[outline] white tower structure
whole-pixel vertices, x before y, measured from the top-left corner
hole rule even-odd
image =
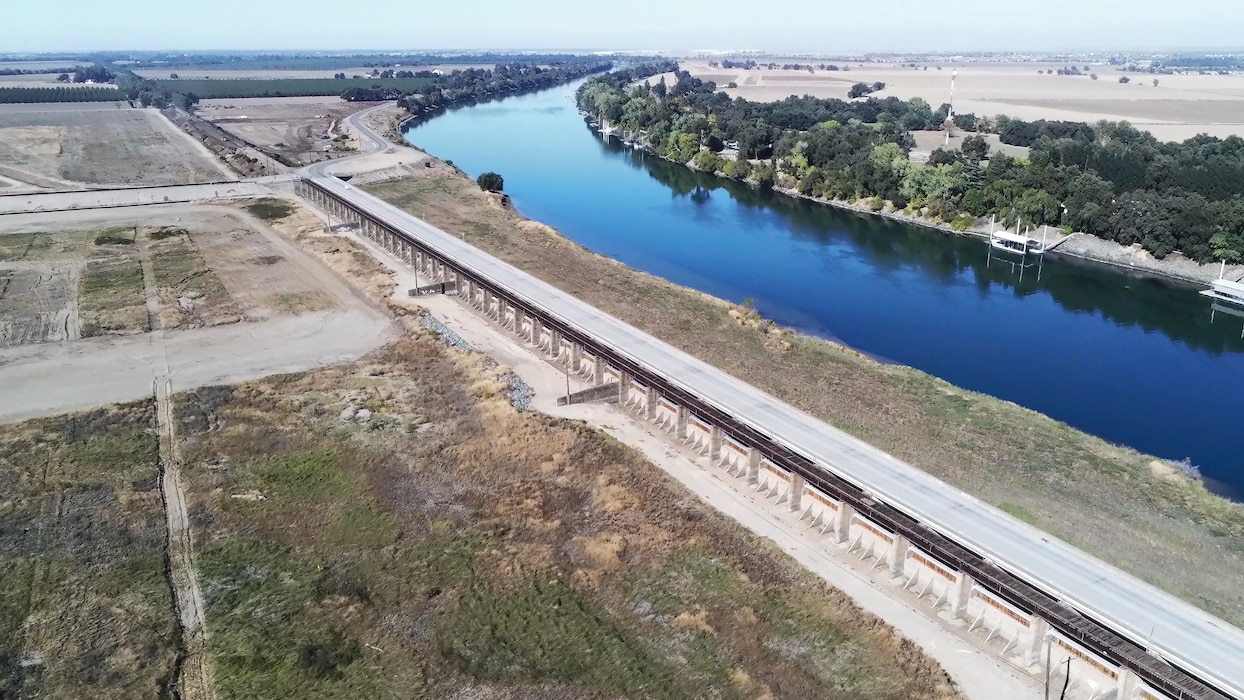
[[[955,125],[954,120],[954,104],[953,106],[954,95],[955,79],[957,75],[957,68],[952,71],[951,86],[950,93],[949,109],[947,117],[944,123],[944,128],[946,132],[945,145],[949,145],[949,140],[953,134]]]

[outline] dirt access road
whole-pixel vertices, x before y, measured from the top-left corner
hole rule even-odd
[[[0,350],[0,423],[150,397],[156,377],[170,377],[178,390],[217,383],[233,383],[271,374],[304,370],[321,365],[355,360],[392,339],[395,332],[389,318],[352,290],[333,271],[252,217],[248,223],[301,279],[314,280],[317,289],[330,303],[322,310],[293,315],[276,314],[259,321],[246,321],[229,325],[20,346]],[[63,228],[99,226],[101,216],[134,217],[134,210],[94,211],[47,214],[43,221]],[[35,215],[0,218],[0,225],[10,229],[41,220]],[[160,211],[177,211],[163,208],[142,210],[148,216]]]

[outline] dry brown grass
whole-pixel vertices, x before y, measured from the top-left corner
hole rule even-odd
[[[422,333],[358,364],[180,395],[177,401],[192,519],[196,525],[217,695],[373,696],[518,698],[540,687],[540,697],[764,697],[947,698],[955,696],[941,671],[909,643],[789,559],[695,499],[639,454],[580,424],[513,410],[501,395],[476,389],[493,381],[493,369],[478,355],[452,352]],[[367,425],[339,417],[341,407],[352,404],[375,411]]]
[[[650,333],[917,466],[1235,624],[1244,625],[1244,556],[1244,506],[1213,496],[1198,483],[1155,476],[1149,466],[1152,458],[1113,446],[1017,405],[962,390],[911,368],[883,365],[839,345],[770,327],[722,301],[671,284],[592,253],[504,209],[464,177],[443,175],[365,186],[369,191],[631,324]]]
[[[0,698],[168,698],[176,655],[175,613],[163,570],[164,520],[158,486],[158,459],[153,405],[148,401],[0,427]]]

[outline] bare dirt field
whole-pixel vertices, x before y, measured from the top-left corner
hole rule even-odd
[[[220,381],[238,381],[275,372],[305,369],[325,363],[353,360],[384,342],[391,332],[389,322],[339,280],[331,270],[290,243],[278,230],[294,237],[310,224],[286,206],[253,207],[257,213],[223,206],[160,205],[141,208],[5,216],[0,241],[0,258],[15,260],[0,267],[10,284],[19,263],[51,275],[56,270],[81,269],[76,288],[61,272],[60,295],[43,304],[42,335],[27,331],[20,346],[14,340],[0,350],[0,422],[98,406],[150,395],[153,377],[171,374],[182,388]],[[0,311],[8,318],[29,318],[32,300],[5,295],[0,298]],[[76,328],[82,339],[58,330],[56,309],[77,309]],[[268,217],[287,218],[274,227],[266,222]],[[45,342],[68,335],[72,342]],[[322,226],[309,215],[316,231]]]
[[[164,212],[96,214],[95,228],[72,230],[17,225],[0,234],[0,267],[9,275],[0,288],[0,347],[110,335],[129,335],[156,329],[196,328],[267,319],[280,314],[327,310],[336,305],[319,289],[317,277],[301,265],[293,264],[243,211],[222,207],[195,207]]]
[[[36,186],[60,189],[92,185],[161,185],[226,180],[227,171],[200,145],[187,136],[156,111],[124,108],[107,103],[92,109],[33,109],[43,105],[20,105],[0,107],[0,175]]]
[[[82,84],[60,83],[57,79],[60,73],[42,73],[38,74],[8,75],[0,75],[0,87],[52,87],[60,85],[71,87],[80,86]],[[91,85],[91,87],[113,87],[106,85]],[[0,68],[4,68],[1,63]]]
[[[356,144],[339,123],[346,117],[375,103],[352,103],[335,98],[253,98],[225,100],[205,100],[198,106],[197,115],[264,151],[278,154],[300,164],[308,164],[333,154],[356,151]]]
[[[424,178],[363,186],[376,194],[624,320],[671,343],[1088,552],[1239,625],[1244,619],[1244,593],[1233,582],[1244,579],[1244,507],[1209,494],[1199,482],[1166,478],[1153,468],[1153,458],[1115,447],[1028,410],[982,395],[965,392],[910,368],[883,365],[837,345],[776,328],[725,303],[632,270],[578,247],[547,227],[514,215],[464,177],[430,169]]]
[[[1100,77],[1096,80],[1083,76],[1048,75],[1048,71],[1066,66],[1054,64],[960,64],[911,68],[893,64],[849,64],[850,71],[743,70],[714,68],[702,61],[690,61],[682,66],[699,78],[716,81],[720,88],[733,81],[739,86],[725,91],[751,100],[772,101],[803,94],[844,99],[855,82],[884,82],[887,86],[876,97],[923,98],[935,107],[950,100],[951,72],[958,70],[955,85],[955,111],[990,116],[1001,114],[1024,119],[1052,119],[1094,122],[1102,119],[1128,121],[1164,140],[1182,140],[1203,132],[1222,137],[1244,133],[1244,76],[1126,74],[1106,65],[1087,66]],[[1132,80],[1127,85],[1117,82],[1125,74]]]

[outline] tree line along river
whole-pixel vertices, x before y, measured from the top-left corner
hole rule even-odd
[[[980,239],[946,235],[903,223],[851,213],[699,173],[603,139],[588,128],[574,106],[576,84],[461,108],[407,128],[409,141],[472,174],[498,171],[518,209],[589,249],[668,280],[739,304],[750,298],[762,316],[806,333],[833,339],[885,361],[904,363],[963,387],[1027,406],[1106,440],[1171,460],[1190,460],[1217,494],[1244,499],[1244,452],[1235,435],[1244,413],[1244,318],[1215,311],[1195,287],[1051,256],[1042,261],[1000,254]]]

